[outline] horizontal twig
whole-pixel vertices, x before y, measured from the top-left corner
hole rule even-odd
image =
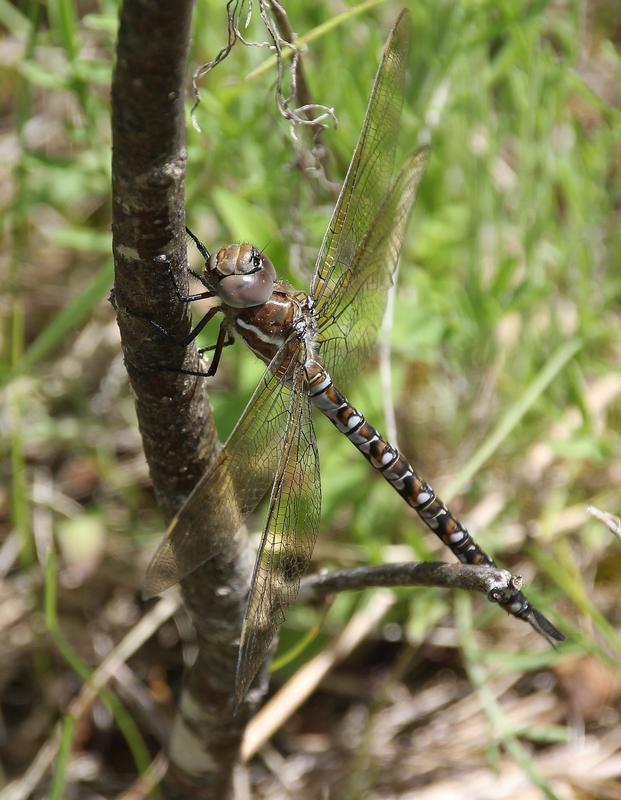
[[[488,595],[492,591],[501,594],[511,591],[521,579],[513,575],[509,571],[488,566],[459,564],[449,564],[438,562],[403,562],[397,563],[358,567],[314,574],[302,579],[298,603],[316,602],[335,592],[366,589],[370,587],[407,585],[430,586],[482,592]]]

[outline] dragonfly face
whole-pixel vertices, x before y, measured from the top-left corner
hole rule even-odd
[[[206,283],[216,292],[225,305],[235,308],[246,308],[261,305],[267,302],[273,292],[276,275],[273,264],[266,255],[249,244],[232,244],[222,248],[211,256],[205,276]]]

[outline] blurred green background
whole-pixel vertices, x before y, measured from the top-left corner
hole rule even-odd
[[[361,381],[347,389],[350,399],[383,431],[386,404],[395,407],[399,445],[499,562],[526,578],[530,596],[571,639],[557,652],[484,600],[433,590],[399,590],[384,631],[347,669],[361,678],[354,700],[342,688],[313,701],[328,719],[347,702],[362,702],[370,720],[395,701],[390,693],[365,692],[364,675],[388,675],[395,662],[407,664],[393,681],[413,692],[436,683],[448,700],[456,683],[475,694],[484,732],[468,757],[483,767],[504,765],[498,742],[527,770],[517,738],[551,742],[567,754],[566,789],[577,792],[568,741],[578,718],[599,743],[617,726],[620,708],[618,578],[621,561],[619,542],[585,511],[588,504],[620,514],[621,330],[621,6],[615,1],[552,2],[410,1],[413,29],[410,76],[404,105],[401,155],[429,140],[433,149],[402,255],[391,342],[392,394],[374,361]],[[118,10],[117,2],[0,2],[0,206],[2,213],[0,496],[0,683],[5,739],[0,748],[6,780],[26,768],[82,681],[74,671],[94,667],[143,612],[139,591],[143,570],[163,528],[150,487],[108,293],[113,280],[110,235],[110,84]],[[188,123],[187,215],[189,224],[210,248],[250,238],[297,288],[306,288],[335,197],[298,166],[293,141],[274,101],[274,72],[265,49],[238,46],[201,84],[200,134]],[[324,420],[317,420],[323,483],[322,528],[315,554],[317,567],[448,557],[390,489]],[[290,24],[300,36],[311,35],[303,63],[314,101],[333,107],[340,123],[323,134],[332,180],[341,182],[355,143],[383,42],[403,3],[368,3],[362,12],[346,2],[287,3]],[[147,758],[132,699],[120,698],[131,723],[92,721],[72,746],[102,768],[80,796],[106,776],[128,775]],[[222,438],[231,430],[261,372],[261,364],[239,344],[227,350],[211,395]],[[177,684],[181,667],[175,628],[149,646],[131,666],[140,685]],[[223,4],[210,0],[196,6],[189,74],[223,47],[227,34]],[[344,595],[335,600],[318,639],[274,679],[281,681],[330,637],[368,596]],[[554,708],[533,704],[516,723],[485,692],[505,682],[527,698],[556,697]],[[321,616],[317,610],[293,608],[282,634],[280,651],[286,653]],[[432,787],[438,773],[409,740],[409,754],[418,759],[417,781]],[[386,763],[361,771],[373,787]],[[528,775],[550,797],[553,785],[538,773]],[[267,37],[255,19],[246,36],[261,41]],[[297,724],[318,725],[310,705]],[[448,734],[443,769],[451,776]],[[47,601],[42,597],[47,563]]]

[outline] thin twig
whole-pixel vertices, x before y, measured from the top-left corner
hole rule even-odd
[[[315,177],[323,187],[332,190],[333,184],[330,179],[329,164],[329,155],[322,143],[322,134],[326,127],[323,121],[326,117],[325,113],[316,118],[312,117],[311,110],[320,109],[328,113],[336,125],[336,117],[332,109],[314,102],[311,95],[305,75],[301,50],[295,43],[295,35],[292,29],[285,9],[276,0],[272,0],[271,6],[278,30],[282,38],[293,49],[291,72],[291,80],[292,92],[295,96],[297,104],[297,113],[304,116],[310,122],[311,140],[311,155],[310,164],[305,163],[304,153],[297,147],[298,157],[305,171]],[[279,61],[279,70],[282,69],[282,61]],[[293,136],[294,142],[297,142],[297,137]]]
[[[436,562],[402,562],[352,568],[311,575],[302,579],[300,591],[297,602],[303,603],[316,602],[335,592],[366,589],[370,587],[407,586],[416,585],[477,591],[488,595],[492,592],[510,592],[521,579],[513,575],[507,570],[485,566],[455,563],[451,564]]]
[[[200,132],[200,127],[195,113],[200,103],[199,82],[228,56],[237,40],[248,47],[266,48],[274,52],[276,61],[275,97],[280,115],[289,122],[291,135],[296,150],[297,160],[302,166],[303,172],[317,179],[322,187],[332,190],[332,184],[328,176],[328,154],[320,141],[321,134],[330,118],[336,126],[336,117],[333,109],[312,100],[302,65],[301,51],[295,41],[295,35],[289,23],[285,9],[277,0],[258,0],[258,13],[271,41],[253,41],[245,37],[240,30],[242,16],[247,0],[227,0],[228,35],[226,44],[212,60],[202,65],[194,72],[192,85],[195,100],[191,112],[192,125]],[[310,156],[301,146],[296,129],[311,130]],[[245,25],[247,27],[253,12],[252,3],[249,4]],[[285,69],[287,55],[291,60],[290,65]]]
[[[621,539],[621,519],[608,512],[600,510],[597,506],[590,505],[586,508],[588,513],[603,523],[617,538]]]
[[[194,128],[200,133],[201,129],[196,119],[195,113],[201,101],[199,86],[199,81],[228,56],[236,41],[241,38],[239,31],[239,17],[245,0],[228,0],[226,7],[227,13],[227,43],[218,53],[215,58],[197,68],[193,74],[192,79],[192,86],[194,102],[190,112],[191,120]]]

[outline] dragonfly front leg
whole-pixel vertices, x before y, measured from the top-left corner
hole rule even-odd
[[[158,322],[147,316],[127,307],[123,309],[128,315],[146,322],[161,334],[181,347],[185,347],[193,342],[217,312],[221,310],[219,306],[211,307],[186,337],[177,338]],[[177,297],[180,302],[189,303],[216,297],[217,293],[209,289],[205,291],[193,294],[183,294],[177,283],[175,275],[169,260],[165,255],[157,256],[155,261],[166,262]],[[203,276],[188,268],[191,275],[205,285]],[[111,295],[111,303],[117,308],[116,298],[113,291]],[[188,231],[192,238],[196,237]],[[203,352],[210,348],[204,348]],[[220,344],[220,349],[224,345]]]
[[[177,283],[175,275],[169,262],[169,271],[176,294],[180,302],[189,303],[204,299],[212,298],[217,296],[216,292],[209,290],[189,295],[184,295],[181,291]],[[204,285],[206,285],[203,276],[188,267],[188,272],[196,279]]]

